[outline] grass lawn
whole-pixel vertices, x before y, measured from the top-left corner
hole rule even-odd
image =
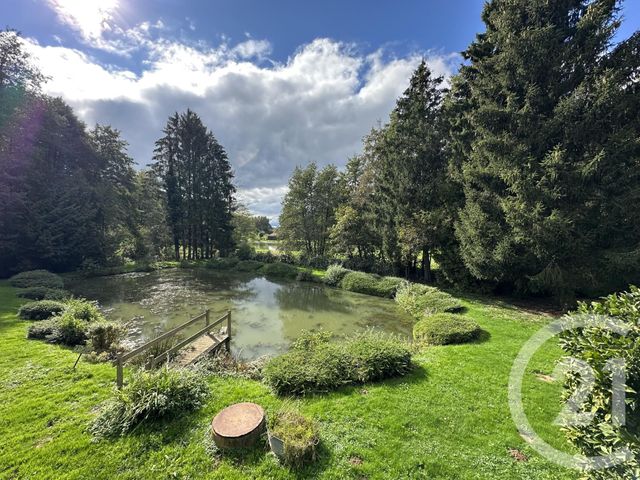
[[[15,317],[20,301],[6,282],[0,284],[0,479],[67,479],[262,478],[331,478],[562,479],[578,478],[578,474],[553,465],[534,452],[520,437],[511,419],[507,402],[507,382],[512,362],[525,340],[551,318],[525,312],[493,300],[464,299],[470,314],[487,333],[482,341],[475,344],[429,348],[416,355],[417,369],[407,377],[299,400],[300,409],[320,423],[321,447],[318,461],[306,470],[294,472],[280,465],[265,449],[256,449],[241,457],[213,455],[206,443],[209,422],[220,409],[237,401],[254,401],[264,406],[268,413],[283,403],[261,383],[247,380],[211,378],[212,395],[204,409],[178,419],[141,428],[120,440],[93,442],[86,430],[98,404],[110,395],[116,373],[111,365],[80,362],[76,370],[71,369],[77,355],[70,350],[25,338],[27,323]],[[524,384],[525,405],[531,422],[549,443],[568,450],[563,434],[549,423],[559,411],[559,385],[538,380],[536,372],[550,373],[560,350],[552,344],[534,358]],[[515,461],[508,449],[519,449],[529,461]]]

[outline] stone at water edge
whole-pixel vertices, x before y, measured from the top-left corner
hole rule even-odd
[[[232,405],[224,409],[216,415],[212,422],[212,430],[214,441],[218,447],[223,449],[244,448],[254,445],[261,435],[265,432],[266,426],[265,416],[263,408],[254,403],[246,402]]]

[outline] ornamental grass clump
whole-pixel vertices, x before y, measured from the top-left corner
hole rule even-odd
[[[116,390],[113,397],[103,404],[98,415],[90,426],[90,431],[95,438],[99,438],[123,436],[137,428],[141,425],[164,419],[176,417],[184,413],[195,410],[202,406],[209,395],[209,387],[203,375],[192,369],[175,369],[165,368],[150,371],[140,370],[134,371],[129,382],[120,390]]]
[[[320,440],[316,423],[292,408],[285,406],[274,414],[269,416],[268,428],[272,449],[276,444],[279,451],[274,450],[283,463],[295,468],[300,468],[312,462],[316,459],[316,450]]]
[[[11,277],[9,280],[10,285],[17,288],[44,287],[55,289],[61,289],[64,287],[64,283],[61,277],[46,270],[33,270],[19,273]]]
[[[19,318],[26,320],[44,320],[61,313],[65,310],[66,306],[64,303],[51,300],[40,300],[38,301],[30,302],[23,305],[19,308],[18,313]]]
[[[263,370],[265,380],[279,395],[303,395],[311,393],[327,392],[347,385],[379,380],[403,375],[411,370],[411,354],[407,344],[396,337],[373,331],[367,331],[340,341],[331,341],[331,335],[325,332],[314,333],[306,331],[292,346],[290,352],[268,361]]]
[[[405,281],[398,288],[395,298],[396,303],[406,312],[417,320],[421,320],[426,315],[432,315],[438,313],[454,313],[462,311],[464,308],[461,302],[453,296],[434,287],[407,282]]]
[[[463,315],[459,315],[447,313],[439,313],[424,318],[415,324],[413,330],[413,334],[414,340],[424,342],[431,345],[440,345],[457,344],[470,342],[479,338],[482,332],[480,326],[473,320]]]

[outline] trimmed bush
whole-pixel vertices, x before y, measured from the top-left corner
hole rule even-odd
[[[89,325],[87,332],[88,343],[91,350],[97,353],[110,352],[115,349],[122,338],[124,337],[126,330],[122,324],[115,322],[100,321]]]
[[[30,287],[18,290],[16,294],[18,297],[36,300],[62,300],[71,296],[70,292],[63,289],[51,288],[38,286],[36,287]]]
[[[61,315],[63,316],[56,317],[56,328],[51,337],[50,336],[50,341],[70,346],[74,346],[84,344],[87,339],[87,331],[88,329],[87,322],[79,318],[75,317],[67,311]]]
[[[65,313],[65,314],[78,320],[89,322],[103,321],[104,318],[96,303],[85,299],[71,299],[66,302],[67,307]]]
[[[140,424],[166,418],[174,417],[186,412],[197,409],[202,405],[209,394],[208,384],[202,375],[192,369],[175,369],[164,368],[154,371],[137,370],[132,375],[130,382],[120,390],[116,391],[114,397],[103,405],[97,417],[89,428],[95,438],[121,436],[132,430]]]
[[[305,334],[302,339],[294,343],[290,352],[270,360],[263,369],[264,378],[278,395],[299,395],[334,390],[348,384],[355,384],[403,375],[411,369],[411,355],[407,344],[394,337],[372,331],[368,331],[340,342],[329,342],[330,335],[323,332],[316,334]]]
[[[399,286],[402,284],[403,280],[396,277],[381,277],[376,275],[360,272],[349,272],[344,277],[340,285],[343,289],[354,292],[388,298],[393,298]]]
[[[30,302],[21,306],[18,311],[19,318],[26,320],[42,320],[47,319],[64,311],[66,307],[65,304],[57,301],[49,300],[41,300],[39,301]]]
[[[57,330],[57,318],[54,317],[50,319],[41,321],[30,325],[28,329],[27,337],[28,339],[49,340],[54,337]]]
[[[630,460],[601,471],[594,470],[587,473],[587,477],[595,480],[636,478],[640,468],[640,440],[637,435],[640,430],[640,397],[636,392],[640,392],[640,289],[632,286],[628,292],[609,295],[598,302],[579,304],[577,311],[570,314],[567,319],[579,319],[587,322],[586,326],[562,332],[560,341],[561,347],[570,357],[586,362],[593,370],[593,379],[589,386],[589,395],[585,397],[579,411],[593,414],[592,420],[583,425],[565,425],[563,429],[568,439],[584,456],[591,457],[605,454],[626,447],[632,454]],[[612,418],[614,394],[610,361],[624,361],[626,377],[626,416],[624,426],[616,425]],[[584,391],[584,380],[576,371],[569,371],[566,377],[564,397],[568,399],[578,392]],[[613,325],[627,331],[623,335],[604,327]]]
[[[39,287],[45,287],[55,289],[62,289],[64,285],[62,278],[59,276],[46,270],[33,270],[19,273],[10,278],[9,281],[10,285],[18,288]]]
[[[259,261],[251,260],[243,260],[238,262],[235,268],[237,271],[248,272],[254,272],[261,268],[265,264]]]
[[[287,264],[279,262],[273,263],[268,263],[262,266],[258,271],[261,274],[269,276],[274,276],[295,279],[298,273],[298,269],[294,266]]]
[[[419,321],[426,315],[432,315],[438,313],[453,313],[461,311],[464,307],[460,301],[454,297],[434,287],[407,282],[403,282],[398,289],[395,298],[396,301],[401,308]]]
[[[456,344],[469,342],[478,338],[482,331],[478,324],[474,321],[466,316],[447,313],[439,313],[424,318],[415,324],[413,330],[413,336],[416,341],[423,341],[432,345],[439,345]]]
[[[325,274],[324,279],[325,283],[331,286],[338,286],[345,276],[352,271],[342,266],[337,264],[333,264],[328,267]]]
[[[205,263],[205,267],[209,269],[220,270],[229,270],[234,268],[238,264],[240,260],[234,257],[222,257],[220,258],[210,259]]]
[[[284,445],[284,450],[280,458],[282,462],[295,468],[299,468],[310,462],[314,461],[316,457],[316,448],[319,442],[318,430],[315,423],[298,412],[291,408],[284,407],[275,414],[269,416],[269,434],[274,437],[282,441]]]

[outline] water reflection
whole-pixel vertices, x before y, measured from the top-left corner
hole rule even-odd
[[[202,269],[196,270],[171,269],[157,272],[128,274],[80,280],[68,287],[77,295],[98,300],[109,318],[130,323],[130,340],[141,342],[178,325],[207,308],[211,310],[212,319],[218,318],[228,310],[232,311],[233,327],[232,348],[246,358],[285,351],[290,343],[304,330],[326,329],[340,335],[346,335],[370,326],[386,331],[410,336],[411,323],[408,317],[399,312],[392,301],[343,291],[315,284],[277,280],[236,272],[222,272]]]

